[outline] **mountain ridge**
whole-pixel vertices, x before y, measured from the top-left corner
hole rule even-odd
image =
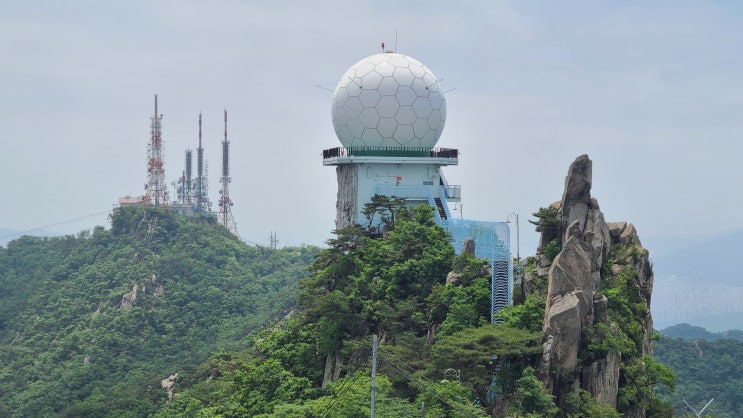
[[[40,416],[138,417],[151,415],[166,402],[166,392],[159,387],[162,379],[178,374],[176,385],[187,384],[200,364],[217,351],[245,349],[252,335],[269,320],[280,317],[296,305],[297,283],[319,248],[307,247],[279,249],[247,246],[209,219],[184,218],[166,210],[155,208],[123,208],[115,212],[110,231],[100,227],[71,236],[49,237],[22,236],[0,249],[0,387],[0,415],[9,417]]]

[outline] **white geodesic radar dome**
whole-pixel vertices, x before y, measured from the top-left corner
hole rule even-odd
[[[351,67],[340,79],[333,96],[331,113],[335,132],[344,147],[434,148],[445,126],[446,112],[445,98],[438,79],[427,67],[415,59],[398,53],[380,53],[363,59]]]

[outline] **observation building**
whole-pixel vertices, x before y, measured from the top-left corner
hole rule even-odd
[[[446,122],[446,101],[440,82],[430,69],[414,58],[387,50],[363,59],[349,68],[341,78],[334,92],[331,109],[332,120],[335,132],[342,146],[323,150],[323,165],[336,167],[338,190],[336,206],[336,229],[356,224],[368,226],[371,234],[381,234],[386,226],[378,217],[368,218],[363,214],[364,207],[376,194],[404,199],[407,206],[427,204],[435,208],[435,221],[448,231],[456,253],[461,253],[465,239],[472,238],[475,243],[475,255],[490,260],[492,275],[492,314],[511,303],[512,286],[509,227],[506,222],[481,221],[452,217],[448,203],[461,202],[461,186],[448,184],[442,170],[444,166],[458,165],[458,149],[436,147]]]

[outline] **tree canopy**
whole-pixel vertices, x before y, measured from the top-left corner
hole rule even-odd
[[[80,416],[143,417],[155,412],[167,399],[159,381],[178,372],[177,387],[191,384],[196,368],[214,352],[244,348],[262,325],[296,307],[297,283],[319,249],[312,247],[288,248],[280,250],[248,246],[208,219],[186,219],[164,209],[129,207],[114,212],[110,231],[102,227],[74,236],[47,238],[24,236],[0,249],[0,387],[0,416]]]
[[[0,250],[0,416],[128,417],[368,417],[372,334],[379,337],[376,411],[382,416],[457,417],[503,416],[616,417],[616,410],[598,404],[584,391],[574,390],[561,412],[534,374],[541,352],[541,323],[546,303],[538,291],[500,312],[494,325],[490,317],[490,265],[470,254],[455,255],[446,231],[435,224],[432,206],[398,207],[394,202],[374,208],[391,221],[382,235],[358,225],[337,230],[325,249],[305,247],[276,250],[245,245],[207,217],[186,219],[164,210],[148,208],[124,208],[113,215],[111,231],[100,227],[75,237],[45,238],[22,237]],[[629,276],[611,275],[601,290],[607,297],[611,316],[617,320],[627,316],[616,335],[598,326],[585,335],[590,354],[620,347],[624,356],[620,402],[647,401],[650,411],[662,411],[651,393],[654,387],[673,388],[673,373],[649,357],[637,355],[640,342],[634,317],[645,313],[633,296]],[[173,375],[173,399],[168,402],[160,380]]]

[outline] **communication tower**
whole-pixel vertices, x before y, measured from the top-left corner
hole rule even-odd
[[[178,180],[177,191],[177,204],[182,206],[189,207],[193,205],[192,167],[192,150],[185,150],[185,168],[180,179]]]
[[[271,231],[270,234],[270,248],[276,251],[279,240],[277,238],[277,236],[276,231]]]
[[[188,149],[185,152],[185,171],[183,188],[184,192],[184,203],[189,205],[193,205],[193,195],[192,191],[193,186],[192,177],[192,150]]]
[[[148,182],[146,186],[146,192],[143,200],[145,205],[167,207],[168,205],[168,193],[165,181],[163,152],[162,129],[162,115],[158,113],[158,108],[157,95],[155,95],[155,109],[153,117],[151,119],[151,139],[148,148]]]
[[[229,183],[231,182],[231,178],[229,174],[229,146],[230,142],[227,138],[227,111],[224,109],[224,122],[225,126],[224,135],[224,139],[222,142],[222,171],[220,196],[219,205],[220,209],[219,218],[220,222],[234,235],[239,237],[234,219],[232,213],[231,208],[233,204],[230,197],[229,190]]]
[[[204,158],[204,150],[202,146],[202,116],[199,112],[199,146],[197,150],[197,175],[194,186],[195,203],[194,212],[198,214],[208,214],[211,210],[211,202],[209,201],[208,194],[207,164]]]

